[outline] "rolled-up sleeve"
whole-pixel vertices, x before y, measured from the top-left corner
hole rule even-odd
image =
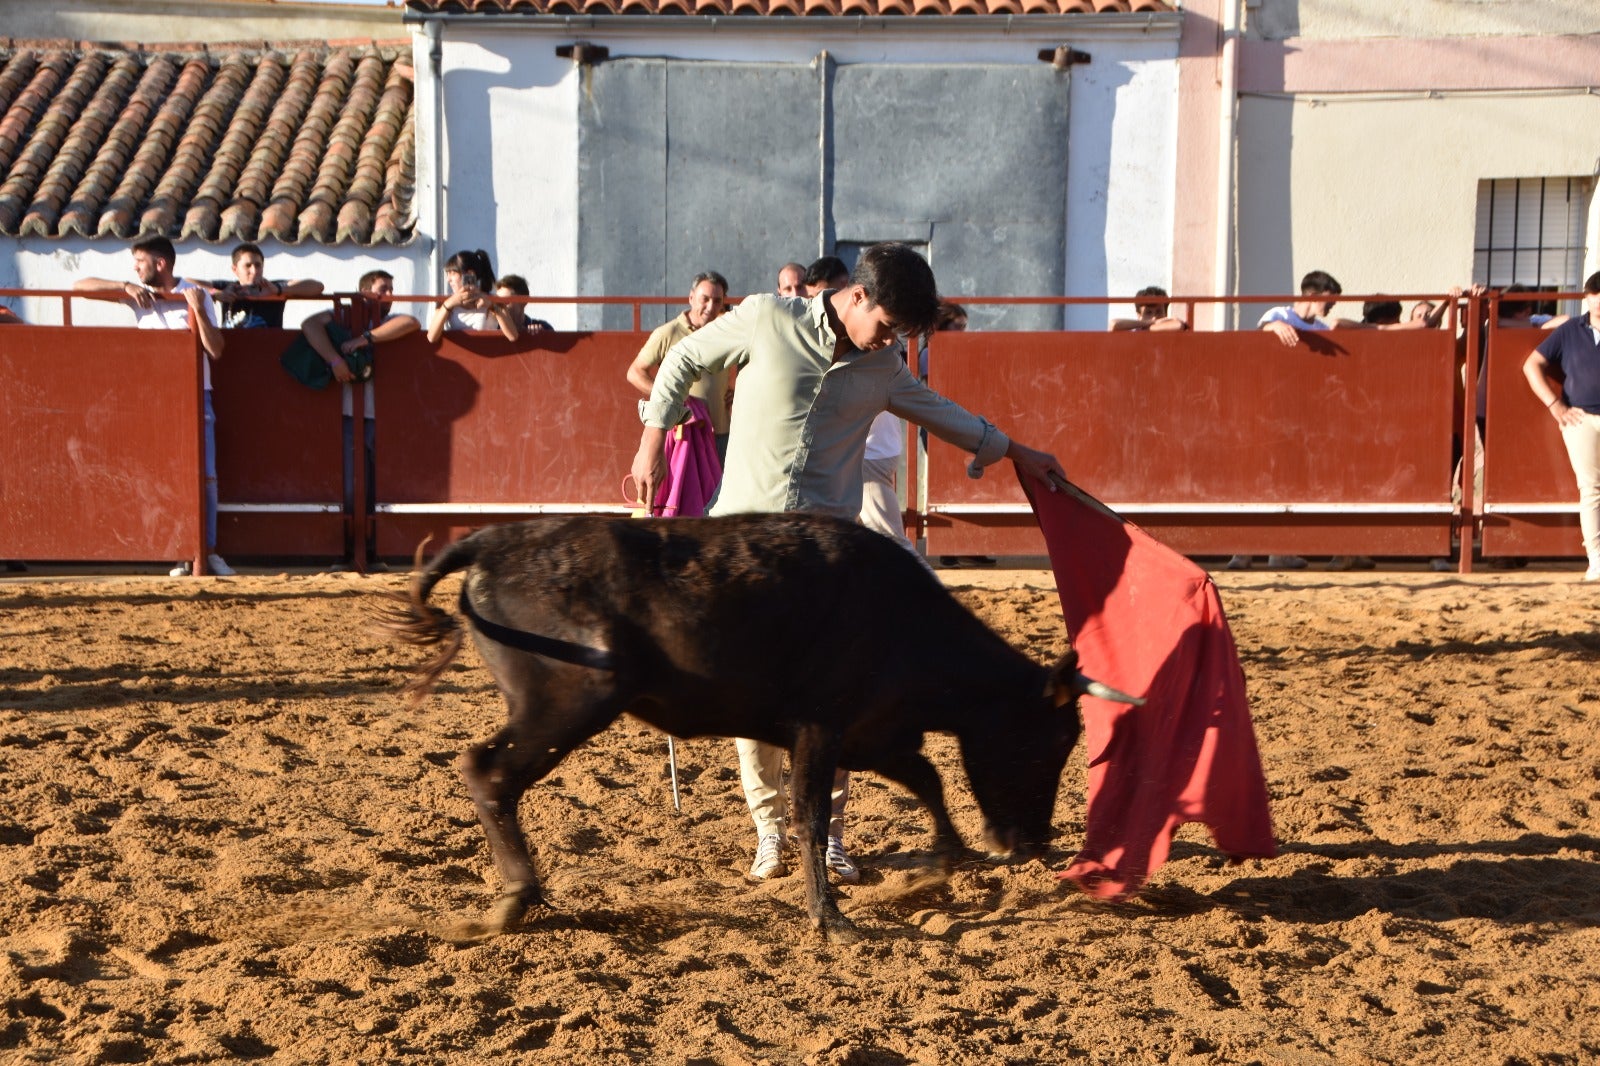
[[[974,414],[923,385],[902,365],[891,382],[889,392],[889,411],[925,428],[944,440],[975,455],[968,467],[969,477],[980,478],[985,467],[1003,458],[1010,445],[1009,438],[987,419]]]
[[[685,399],[696,380],[703,376],[721,371],[733,365],[742,365],[748,358],[749,341],[759,308],[746,301],[673,345],[662,360],[654,381],[650,398],[641,405],[642,422],[648,427],[667,429],[677,424],[684,412]]]

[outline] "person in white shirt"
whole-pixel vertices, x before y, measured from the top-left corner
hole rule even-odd
[[[521,333],[520,313],[492,298],[495,279],[490,259],[482,249],[457,252],[448,259],[445,266],[445,279],[452,293],[433,309],[427,329],[429,343],[438,343],[445,330],[499,330],[507,340],[517,340]]]
[[[1314,270],[1303,276],[1300,287],[1301,299],[1293,304],[1271,308],[1260,317],[1258,327],[1277,336],[1286,347],[1294,347],[1300,343],[1300,332],[1327,330],[1338,324],[1327,319],[1337,301],[1328,297],[1336,297],[1342,293],[1342,288],[1336,279],[1324,271]],[[1292,555],[1273,555],[1268,557],[1268,567],[1275,569],[1304,569],[1308,564],[1304,558]],[[1250,569],[1254,561],[1250,555],[1236,554],[1228,562],[1225,567],[1230,570]]]
[[[81,279],[74,284],[74,290],[90,298],[124,303],[134,311],[137,326],[142,329],[188,330],[193,324],[207,358],[202,361],[203,389],[205,493],[205,540],[206,564],[211,573],[224,577],[236,573],[216,552],[218,496],[216,470],[215,418],[212,400],[211,362],[220,359],[225,345],[218,308],[207,291],[186,279],[177,279],[174,274],[176,254],[172,242],[164,236],[151,236],[140,240],[131,247],[137,283],[95,278]],[[171,576],[190,576],[193,565],[188,561],[180,561],[170,570]]]
[[[1278,337],[1287,348],[1299,344],[1299,331],[1328,330],[1333,324],[1327,318],[1337,301],[1328,297],[1336,297],[1342,293],[1342,288],[1336,279],[1324,271],[1314,270],[1303,276],[1300,287],[1301,299],[1293,304],[1271,308],[1261,316],[1258,326]]]

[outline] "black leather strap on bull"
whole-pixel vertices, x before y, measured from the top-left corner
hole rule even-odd
[[[554,660],[601,670],[615,670],[615,662],[611,652],[559,639],[514,629],[485,619],[474,610],[464,583],[459,598],[459,608],[477,630],[492,640],[510,647]]]

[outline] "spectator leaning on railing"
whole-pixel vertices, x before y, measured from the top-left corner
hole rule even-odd
[[[264,275],[264,256],[258,245],[244,242],[234,249],[231,258],[234,279],[195,283],[206,289],[222,308],[222,321],[225,328],[282,328],[285,311],[284,297],[312,297],[322,294],[324,287],[320,281],[307,279],[295,280],[267,280]]]
[[[73,289],[88,298],[120,302],[132,308],[139,329],[187,330],[193,323],[208,358],[202,360],[203,384],[205,500],[205,548],[208,566],[212,573],[227,577],[235,572],[216,552],[217,520],[217,494],[215,428],[210,362],[220,359],[225,344],[217,308],[208,292],[194,283],[174,276],[175,248],[166,237],[151,236],[134,243],[132,252],[137,283],[95,278],[79,279]],[[192,571],[189,561],[180,561],[170,570],[171,576],[188,576]]]
[[[359,292],[377,303],[377,324],[353,336],[335,323],[333,311],[324,311],[308,318],[301,329],[305,339],[328,365],[336,380],[349,384],[355,378],[345,358],[363,349],[370,356],[377,346],[420,331],[420,323],[413,316],[391,312],[390,299],[394,291],[393,276],[385,270],[372,270],[361,276],[358,283]],[[376,506],[375,467],[375,392],[370,376],[363,385],[364,464],[367,512],[372,513]],[[341,428],[345,454],[354,454],[353,390],[343,389]],[[345,499],[354,502],[353,466],[346,465],[343,487]]]
[[[1159,332],[1188,330],[1189,326],[1184,320],[1169,315],[1168,293],[1163,288],[1156,286],[1147,286],[1135,294],[1134,306],[1137,315],[1136,319],[1117,319],[1110,321],[1109,330],[1114,332],[1129,331],[1142,331]]]
[[[514,314],[512,308],[493,299],[495,279],[491,262],[486,252],[481,250],[456,252],[445,264],[445,280],[452,293],[432,311],[426,334],[431,343],[437,343],[446,330],[487,330],[497,328],[507,340],[516,340],[521,334],[520,314]]]

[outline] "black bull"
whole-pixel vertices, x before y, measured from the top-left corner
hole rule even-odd
[[[857,935],[830,893],[823,859],[835,768],[872,772],[903,785],[929,809],[936,827],[935,854],[946,869],[963,847],[946,808],[941,777],[920,750],[925,733],[954,735],[992,851],[1037,855],[1052,836],[1050,820],[1063,767],[1080,731],[1075,699],[1095,684],[1077,672],[1074,652],[1046,668],[1012,648],[959,604],[909,553],[886,537],[852,523],[805,514],[763,514],[689,520],[582,517],[494,526],[449,546],[412,577],[409,593],[384,615],[387,630],[399,640],[436,649],[409,688],[414,700],[426,696],[463,639],[456,618],[426,601],[441,578],[470,566],[460,600],[481,654],[509,706],[506,727],[462,755],[460,765],[506,887],[488,921],[492,931],[504,930],[541,899],[538,880],[517,816],[522,795],[576,747],[626,713],[676,736],[748,737],[790,749],[797,830],[811,921],[831,940],[848,942]]]

